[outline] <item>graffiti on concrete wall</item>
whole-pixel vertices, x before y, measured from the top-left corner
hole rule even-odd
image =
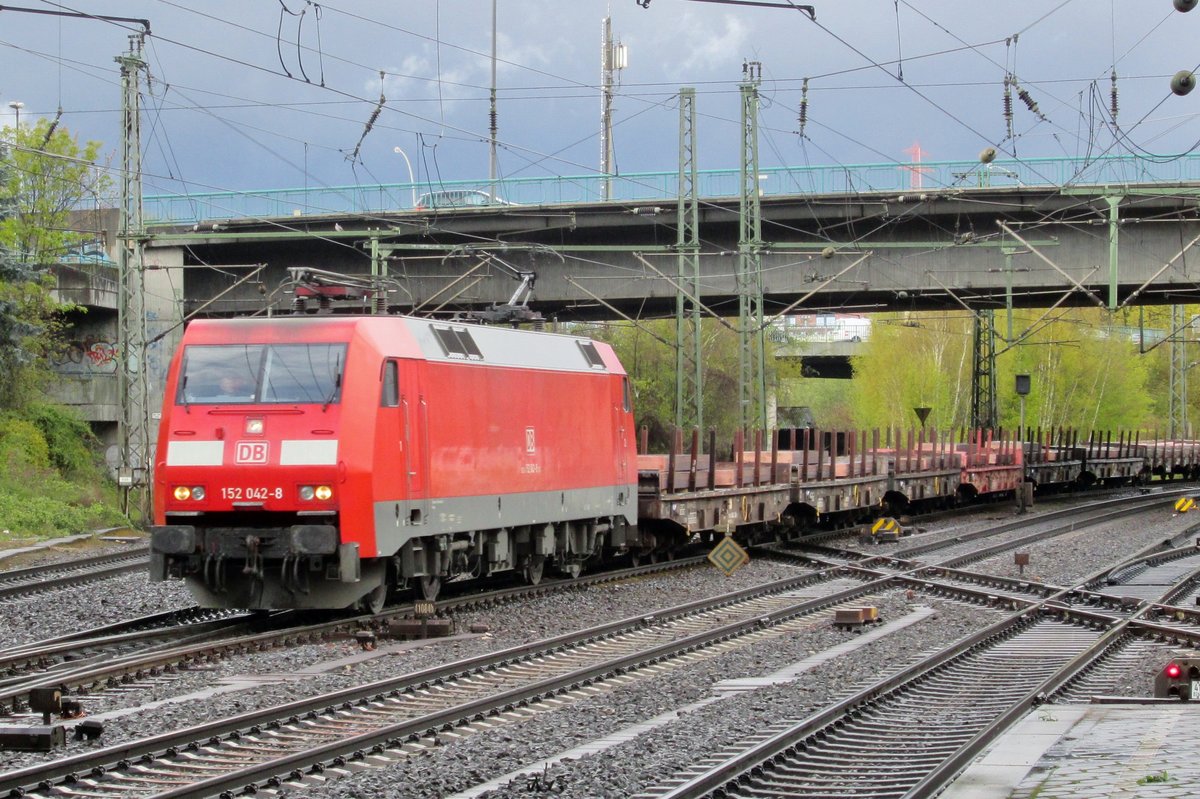
[[[68,341],[63,349],[53,359],[53,364],[56,371],[67,374],[111,374],[116,372],[118,351],[114,342],[91,337],[86,338]]]

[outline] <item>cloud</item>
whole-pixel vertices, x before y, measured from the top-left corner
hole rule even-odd
[[[751,29],[743,17],[727,13],[721,15],[684,13],[668,37],[661,37],[646,51],[661,53],[677,53],[677,61],[660,64],[663,71],[673,80],[695,80],[697,75],[725,71],[741,61],[747,52]]]

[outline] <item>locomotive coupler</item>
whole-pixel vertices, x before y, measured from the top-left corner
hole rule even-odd
[[[261,581],[264,576],[263,558],[259,549],[261,540],[256,536],[251,535],[246,537],[245,541],[247,549],[247,554],[245,566],[243,568],[243,574],[252,575]]]

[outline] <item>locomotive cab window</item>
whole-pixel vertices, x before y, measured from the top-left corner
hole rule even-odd
[[[482,360],[482,354],[471,334],[466,328],[440,327],[434,326],[432,330],[444,352],[448,357],[464,358],[474,360]]]
[[[400,402],[398,364],[396,360],[385,360],[384,365],[381,406],[386,407],[399,407]]]
[[[303,344],[193,345],[185,349],[176,398],[179,404],[212,404],[337,403],[340,399],[346,344],[315,343]]]

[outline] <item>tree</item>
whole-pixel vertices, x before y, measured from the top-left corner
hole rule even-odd
[[[634,397],[634,411],[637,424],[648,429],[652,451],[664,451],[670,444],[670,432],[674,425],[675,375],[675,320],[645,320],[637,324],[615,323],[591,334],[612,344],[629,375]],[[738,423],[739,342],[737,332],[713,319],[704,319],[701,324],[704,374],[704,427],[717,429],[719,446],[728,444]],[[775,359],[768,357],[768,383],[773,381],[772,364]]]
[[[54,301],[51,292],[55,282],[49,268],[82,242],[87,236],[70,228],[71,211],[106,192],[110,181],[93,166],[101,145],[92,141],[81,147],[75,137],[55,123],[40,119],[35,125],[0,130],[0,369],[8,379],[0,382],[0,408],[15,408],[29,401],[47,375],[46,356],[53,350],[65,307]]]

